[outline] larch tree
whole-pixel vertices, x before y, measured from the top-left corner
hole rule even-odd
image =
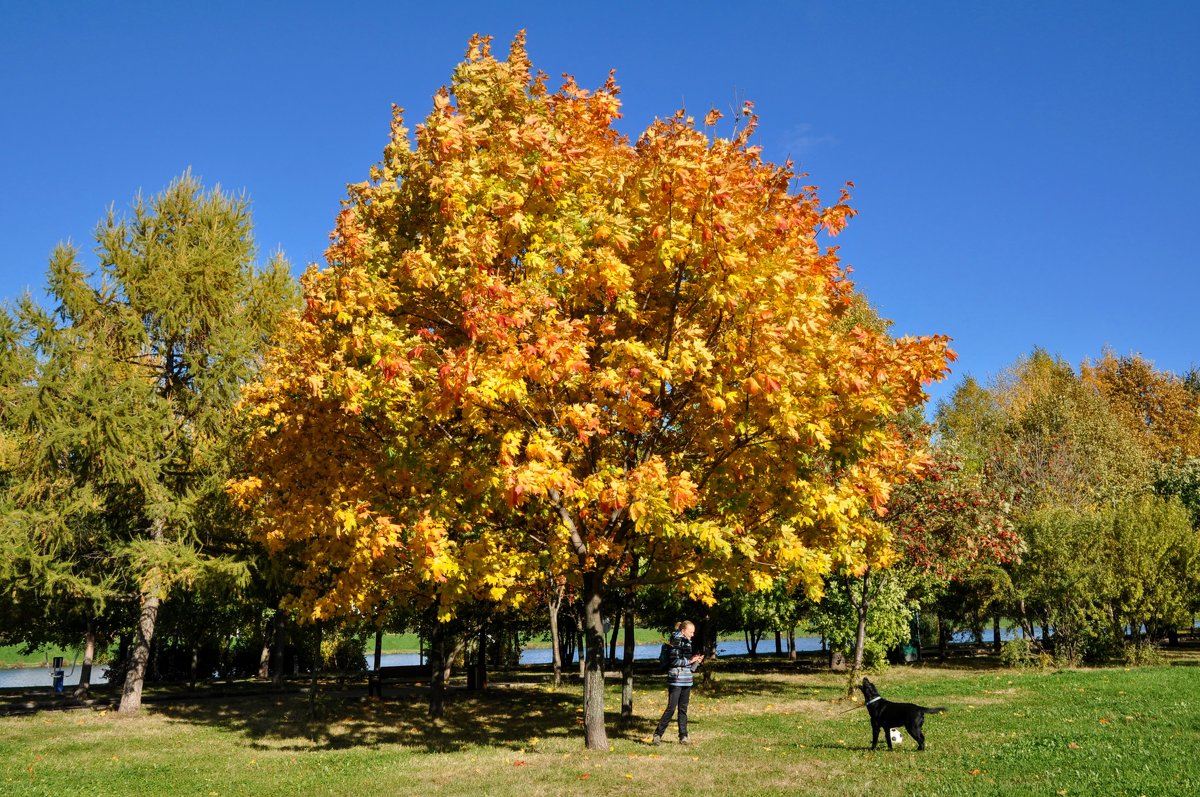
[[[5,517],[6,539],[19,541],[20,569],[46,599],[65,609],[96,613],[107,603],[125,604],[136,619],[120,711],[138,711],[160,603],[172,588],[210,577],[243,582],[247,571],[233,551],[209,548],[218,524],[237,522],[224,490],[230,471],[233,406],[284,310],[295,301],[295,285],[281,256],[257,268],[248,200],[205,189],[188,172],[150,201],[138,197],[128,218],[109,212],[96,231],[97,274],[86,271],[74,246],[60,246],[51,258],[48,276],[49,310],[26,298],[8,321],[6,339],[14,362],[24,362],[27,372],[20,384],[7,383],[5,427],[21,445],[11,464],[5,499],[15,508]]]
[[[305,276],[306,310],[294,318],[244,409],[261,427],[248,448],[251,471],[230,490],[259,514],[258,531],[273,549],[306,551],[300,602],[312,619],[365,610],[396,589],[422,595],[447,616],[466,598],[522,603],[545,573],[566,575],[583,598],[588,645],[584,684],[584,732],[589,749],[608,749],[603,710],[604,635],[600,609],[606,590],[636,556],[642,580],[669,582],[696,599],[709,600],[717,583],[766,588],[781,575],[816,590],[833,563],[862,564],[867,548],[884,546],[887,532],[874,516],[894,484],[925,461],[891,426],[896,414],[925,400],[922,384],[943,376],[950,355],[945,337],[899,338],[843,321],[856,296],[834,249],[822,247],[817,236],[837,234],[853,214],[845,198],[825,206],[788,165],[767,163],[750,140],[757,121],[748,103],[731,136],[713,135],[721,114],[709,112],[702,128],[684,112],[656,121],[633,142],[618,131],[618,88],[612,78],[592,92],[568,78],[556,92],[531,68],[521,35],[502,61],[479,36],[412,138],[397,108],[383,161],[350,190],[334,230],[326,268]]]
[[[1155,368],[1153,363],[1138,355],[1119,356],[1107,350],[1098,361],[1084,363],[1080,371],[1083,380],[1097,389],[1136,439],[1141,440],[1157,462],[1172,464],[1200,454],[1200,396],[1188,386],[1184,378]]]

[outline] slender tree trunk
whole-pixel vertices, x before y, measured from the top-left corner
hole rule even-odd
[[[611,666],[615,667],[616,661],[616,651],[621,623],[621,613],[614,616],[612,627],[611,638],[609,641],[609,651],[608,660]]]
[[[993,618],[993,652],[998,655],[1001,651],[1001,617],[999,614],[995,614]]]
[[[559,613],[565,591],[565,584],[559,584],[556,590],[548,599],[548,603],[551,637],[553,672],[553,683],[555,688],[561,687],[562,678],[562,647],[559,629]]]
[[[323,631],[321,624],[316,623],[316,638],[313,663],[311,667],[310,678],[309,711],[309,719],[318,719],[321,708],[318,699],[318,694],[320,686],[319,676],[323,663],[322,639]]]
[[[788,647],[787,654],[789,660],[794,661],[797,659],[796,630],[796,625],[789,626],[787,642],[788,640]]]
[[[624,642],[622,676],[622,689],[620,727],[625,730],[632,726],[634,721],[633,708],[634,660],[636,643],[634,610],[631,599],[624,608]]]
[[[135,640],[118,709],[120,713],[131,714],[140,711],[144,681],[151,652],[160,600],[159,594],[162,587],[161,575],[155,570],[149,574],[143,588]],[[162,542],[165,530],[165,519],[158,518],[152,522],[151,537],[154,542]]]
[[[193,640],[190,649],[189,685],[189,689],[195,690],[198,677],[198,659],[199,647],[197,642]]]
[[[96,646],[96,635],[94,621],[88,621],[85,636],[84,657],[80,673],[80,679],[74,693],[76,697],[88,697],[90,690],[90,681]]]
[[[584,675],[584,722],[585,744],[588,749],[599,751],[608,751],[608,742],[605,725],[604,704],[605,685],[604,681],[605,647],[603,623],[601,615],[601,603],[603,595],[603,582],[601,574],[591,571],[583,574],[584,625],[587,638]]]
[[[135,640],[119,706],[119,712],[125,714],[137,713],[141,707],[143,687],[151,652],[157,615],[160,604],[157,582],[152,582],[141,597],[140,611]]]
[[[939,660],[945,660],[947,649],[947,632],[945,623],[939,613],[936,618],[937,622]]]
[[[270,668],[271,646],[274,628],[274,619],[279,610],[276,610],[269,619],[264,622],[262,638],[262,643],[257,674],[257,678],[264,681],[269,679],[270,675]]]
[[[380,627],[376,629],[374,650],[373,671],[371,678],[369,692],[369,697],[373,697],[382,698],[381,670],[383,629]]]
[[[862,593],[856,609],[857,623],[854,657],[849,684],[851,689],[863,669],[865,653],[865,643],[868,612],[870,601],[870,569],[868,568],[862,576]]]
[[[487,635],[485,627],[481,627],[478,636],[478,647],[476,659],[475,688],[481,690],[485,689],[487,685]]]
[[[430,637],[429,655],[430,673],[430,693],[428,711],[429,718],[438,719],[444,716],[445,706],[445,694],[447,677],[446,670],[445,630],[443,625],[439,622],[435,622]]]
[[[277,609],[273,619],[274,635],[273,649],[275,659],[271,679],[275,685],[281,685],[283,676],[285,652],[284,643],[285,617],[284,612]]]
[[[782,634],[781,630],[777,629],[774,631],[775,636],[775,640],[776,654],[781,656],[783,653],[783,649]]]

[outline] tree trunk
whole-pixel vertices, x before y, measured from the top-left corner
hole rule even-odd
[[[446,671],[445,638],[444,626],[439,622],[435,622],[430,637],[429,655],[430,673],[430,693],[428,711],[428,717],[432,719],[438,719],[444,716],[445,706],[445,693],[447,677]]]
[[[776,654],[781,656],[783,653],[782,632],[777,628],[774,633],[775,633],[775,640]]]
[[[857,624],[853,664],[849,684],[851,689],[863,669],[865,654],[865,643],[867,619],[870,602],[869,590],[870,584],[870,569],[868,568],[862,576],[862,592],[860,600],[856,608]]]
[[[74,693],[76,697],[83,698],[89,696],[91,674],[95,652],[96,642],[95,624],[89,620],[85,634],[85,640],[84,657],[80,673],[80,679]]]
[[[319,679],[319,673],[322,668],[323,662],[322,639],[322,625],[318,622],[316,626],[314,660],[311,668],[310,677],[309,712],[307,717],[311,720],[319,719],[320,708],[318,698],[320,684]]]
[[[478,636],[478,648],[476,658],[476,667],[474,683],[475,688],[479,690],[486,689],[487,683],[487,635],[485,627],[481,627]]]
[[[1001,618],[999,614],[993,616],[993,652],[998,655],[1001,651]]]
[[[938,642],[939,660],[945,661],[947,648],[947,639],[946,626],[939,613],[936,617],[937,623]]]
[[[463,637],[448,634],[444,624],[439,622],[434,625],[433,633],[430,643],[431,684],[428,716],[432,719],[439,719],[444,716],[448,682],[452,674],[453,662],[461,651],[464,641]]]
[[[271,679],[274,684],[279,686],[282,682],[284,665],[284,640],[285,618],[283,611],[277,609],[273,618],[274,634],[273,648],[275,659]]]
[[[616,661],[616,651],[621,623],[621,613],[614,616],[612,627],[611,638],[609,641],[609,649],[608,660],[611,666],[615,667]]]
[[[788,659],[794,662],[797,658],[796,629],[794,625],[789,627],[788,636]]]
[[[376,629],[375,640],[373,666],[369,684],[368,696],[373,697],[382,698],[382,687],[380,675],[382,652],[383,629],[380,627]]]
[[[605,638],[601,613],[601,603],[603,595],[602,575],[592,570],[583,574],[584,625],[586,633],[586,647],[584,677],[584,724],[585,744],[588,749],[598,751],[608,751],[608,743],[605,726],[604,703],[605,688],[604,677]]]
[[[278,611],[277,609],[272,615],[272,617],[264,623],[262,638],[262,647],[260,653],[258,670],[257,675],[258,680],[268,680],[270,676],[270,668],[271,646],[273,634],[274,618]]]
[[[189,689],[195,690],[198,677],[198,671],[199,647],[197,642],[193,640],[190,650],[189,685]]]
[[[559,631],[559,613],[565,590],[565,584],[560,584],[557,589],[548,599],[548,603],[551,638],[553,669],[553,684],[556,689],[561,686],[562,676],[562,648]]]
[[[620,727],[626,729],[632,727],[634,721],[633,708],[634,660],[636,643],[633,606],[631,601],[624,608],[624,626],[625,630],[623,655],[621,708]]]
[[[157,580],[153,580],[141,596],[140,613],[135,640],[119,706],[119,712],[125,714],[137,713],[141,706],[144,681],[150,656],[158,610],[160,605]]]

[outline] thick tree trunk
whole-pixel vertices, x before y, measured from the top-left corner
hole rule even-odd
[[[158,610],[160,605],[157,582],[152,582],[141,597],[139,620],[134,644],[119,706],[119,712],[125,714],[137,713],[141,706],[144,681],[150,656]]]
[[[460,636],[453,636],[447,633],[445,626],[436,622],[430,644],[431,687],[428,714],[430,719],[439,719],[444,716],[448,682],[452,674],[453,663],[462,649],[465,640]]]
[[[620,728],[625,729],[632,727],[634,721],[633,708],[634,661],[636,642],[633,607],[631,601],[624,607],[624,639]]]
[[[88,697],[90,690],[90,681],[96,646],[96,635],[94,623],[89,620],[85,634],[84,657],[80,673],[80,679],[74,693],[76,697]]]
[[[587,638],[584,675],[584,724],[585,744],[588,749],[599,751],[608,751],[608,743],[605,726],[604,703],[605,688],[604,677],[605,638],[601,613],[601,603],[603,595],[602,575],[592,571],[583,574],[584,625]]]
[[[794,625],[789,627],[788,636],[788,659],[793,661],[797,660],[796,628]]]
[[[777,628],[774,633],[775,633],[775,639],[776,655],[782,655],[783,651],[782,632]]]

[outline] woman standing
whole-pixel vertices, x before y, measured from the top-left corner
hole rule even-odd
[[[681,744],[688,744],[687,712],[691,689],[693,685],[693,672],[703,660],[703,655],[692,653],[691,641],[695,630],[694,624],[687,619],[678,624],[669,641],[672,658],[668,672],[668,704],[653,735],[652,743],[656,746],[660,743],[674,713],[678,710],[678,730]]]

